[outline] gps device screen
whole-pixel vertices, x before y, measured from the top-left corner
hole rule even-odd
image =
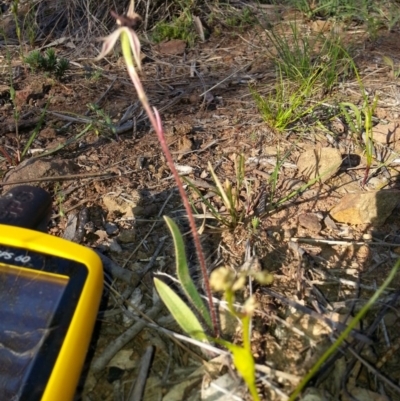
[[[2,399],[13,400],[36,400],[40,399],[53,368],[73,316],[88,273],[85,265],[75,261],[8,246],[0,246],[0,361],[0,392]]]

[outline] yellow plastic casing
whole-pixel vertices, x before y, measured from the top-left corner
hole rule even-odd
[[[0,244],[24,249],[44,254],[71,260],[84,264],[87,268],[88,274],[76,307],[74,314],[43,394],[41,401],[71,401],[74,396],[92,334],[103,290],[103,272],[101,260],[95,252],[87,248],[63,239],[36,231],[7,225],[0,225]]]

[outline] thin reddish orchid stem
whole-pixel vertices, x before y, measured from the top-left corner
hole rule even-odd
[[[152,126],[156,132],[162,149],[174,178],[187,214],[200,267],[204,282],[205,290],[208,300],[210,312],[214,333],[214,337],[218,337],[219,333],[216,314],[213,301],[205,259],[197,229],[187,195],[184,189],[179,175],[175,167],[172,157],[165,139],[164,131],[162,126],[161,119],[157,110],[151,110],[148,99],[132,61],[130,50],[133,46],[128,43],[129,38],[127,34],[122,32],[121,37],[122,49],[125,60],[130,60],[127,64],[128,73],[134,85],[140,101],[144,108]]]
[[[182,201],[186,211],[191,231],[193,238],[200,267],[204,281],[205,290],[208,300],[213,328],[215,337],[219,337],[219,333],[217,319],[212,297],[207,268],[206,267],[206,263],[199,236],[192,211],[187,195],[183,187],[181,179],[175,167],[168,145],[167,145],[160,117],[157,110],[154,109],[155,116],[158,124],[155,128],[162,150],[167,160],[168,164],[178,188]]]

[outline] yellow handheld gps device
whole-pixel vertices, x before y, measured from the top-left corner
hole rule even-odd
[[[0,198],[0,399],[10,401],[71,401],[75,393],[94,326],[103,288],[103,271],[100,259],[92,250],[65,240],[37,231],[46,227],[51,208],[51,199],[49,194],[40,188],[25,185],[13,188],[7,194]]]

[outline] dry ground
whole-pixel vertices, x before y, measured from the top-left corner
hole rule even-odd
[[[239,270],[245,260],[246,248],[258,267],[274,273],[274,284],[267,288],[252,284],[259,305],[253,321],[252,344],[257,364],[277,370],[259,372],[259,390],[263,400],[285,399],[340,332],[342,325],[332,329],[334,323],[346,324],[384,280],[397,259],[400,247],[400,209],[396,207],[384,224],[378,227],[367,224],[353,225],[325,220],[330,211],[346,193],[379,189],[381,174],[363,190],[360,184],[364,176],[365,157],[356,142],[340,124],[332,124],[329,131],[310,126],[298,131],[279,133],[264,122],[249,91],[249,85],[262,92],[275,82],[275,70],[268,49],[271,45],[262,25],[234,29],[221,24],[205,42],[197,41],[193,47],[179,52],[179,43],[172,46],[173,54],[144,40],[142,80],[151,102],[161,112],[169,144],[177,164],[192,168],[189,176],[206,195],[212,186],[206,163],[211,162],[221,180],[235,181],[235,158],[243,154],[246,162],[246,179],[251,188],[250,199],[243,196],[244,203],[251,204],[264,192],[267,206],[253,209],[262,215],[260,228],[251,229],[250,218],[233,230],[224,229],[213,220],[199,218],[199,226],[203,225],[203,243],[211,269],[224,264]],[[123,348],[114,362],[94,372],[88,364],[96,361],[106,347],[134,324],[125,314],[126,299],[132,299],[137,307],[159,325],[179,332],[164,309],[157,309],[152,279],[156,271],[175,273],[172,241],[161,216],[168,215],[177,221],[182,231],[188,231],[183,209],[154,133],[150,129],[125,70],[122,58],[114,57],[97,63],[93,61],[99,44],[91,40],[84,49],[70,48],[77,43],[68,40],[56,46],[57,54],[70,59],[70,69],[61,81],[41,72],[34,73],[22,62],[17,45],[0,45],[0,122],[1,172],[9,181],[30,180],[49,190],[54,195],[54,213],[49,231],[55,235],[67,237],[99,250],[118,265],[134,272],[142,272],[151,260],[151,269],[140,277],[136,290],[125,281],[107,274],[105,299],[101,310],[80,397],[85,400],[118,400],[136,378],[141,358],[148,344],[156,347],[143,400],[198,400],[201,388],[217,377],[232,371],[222,363],[212,374],[200,372],[194,380],[187,382],[188,376],[199,368],[204,357],[196,347],[171,338],[155,326],[145,326]],[[324,366],[310,385],[319,400],[395,400],[400,398],[398,336],[400,322],[397,308],[399,304],[396,277],[390,288],[363,321],[358,330]],[[397,129],[400,121],[399,82],[381,57],[386,55],[400,62],[399,29],[383,30],[371,41],[363,26],[347,26],[342,35],[355,47],[354,56],[366,89],[379,95],[375,124],[385,123],[394,127],[396,137],[387,147],[398,152]],[[280,168],[274,200],[282,199],[307,181],[297,168],[298,159],[306,150],[317,147],[337,147],[345,160],[336,175],[324,183],[315,184],[274,210],[268,209],[271,191],[269,180],[278,154],[288,154],[285,165]],[[22,150],[47,105],[44,122],[25,159],[30,160],[44,150],[54,149],[80,133],[90,123],[92,127],[78,140],[44,158],[37,158],[27,170],[17,166],[18,149]],[[285,8],[267,8],[273,23],[284,25],[295,18],[308,35],[324,28]],[[358,83],[351,79],[338,85],[329,98],[359,103],[361,98]],[[10,73],[16,92],[16,105],[22,117],[16,125],[13,115],[14,107],[10,99]],[[386,188],[396,189],[398,169],[394,165],[385,181]],[[237,377],[230,385],[239,398],[246,399],[243,385]],[[65,235],[67,225],[77,219],[82,230]],[[226,336],[240,340],[239,330],[229,330],[229,323],[225,329]],[[191,257],[193,275],[202,287],[195,258]],[[181,382],[187,383],[179,395],[171,395],[170,391]],[[118,130],[114,134],[104,121],[105,114]],[[220,211],[224,211],[220,200],[211,193],[212,200]],[[96,103],[100,112],[89,111],[88,103]],[[58,176],[38,183],[36,178]],[[188,255],[192,254],[192,245],[188,236]],[[249,295],[247,289],[239,301]]]

